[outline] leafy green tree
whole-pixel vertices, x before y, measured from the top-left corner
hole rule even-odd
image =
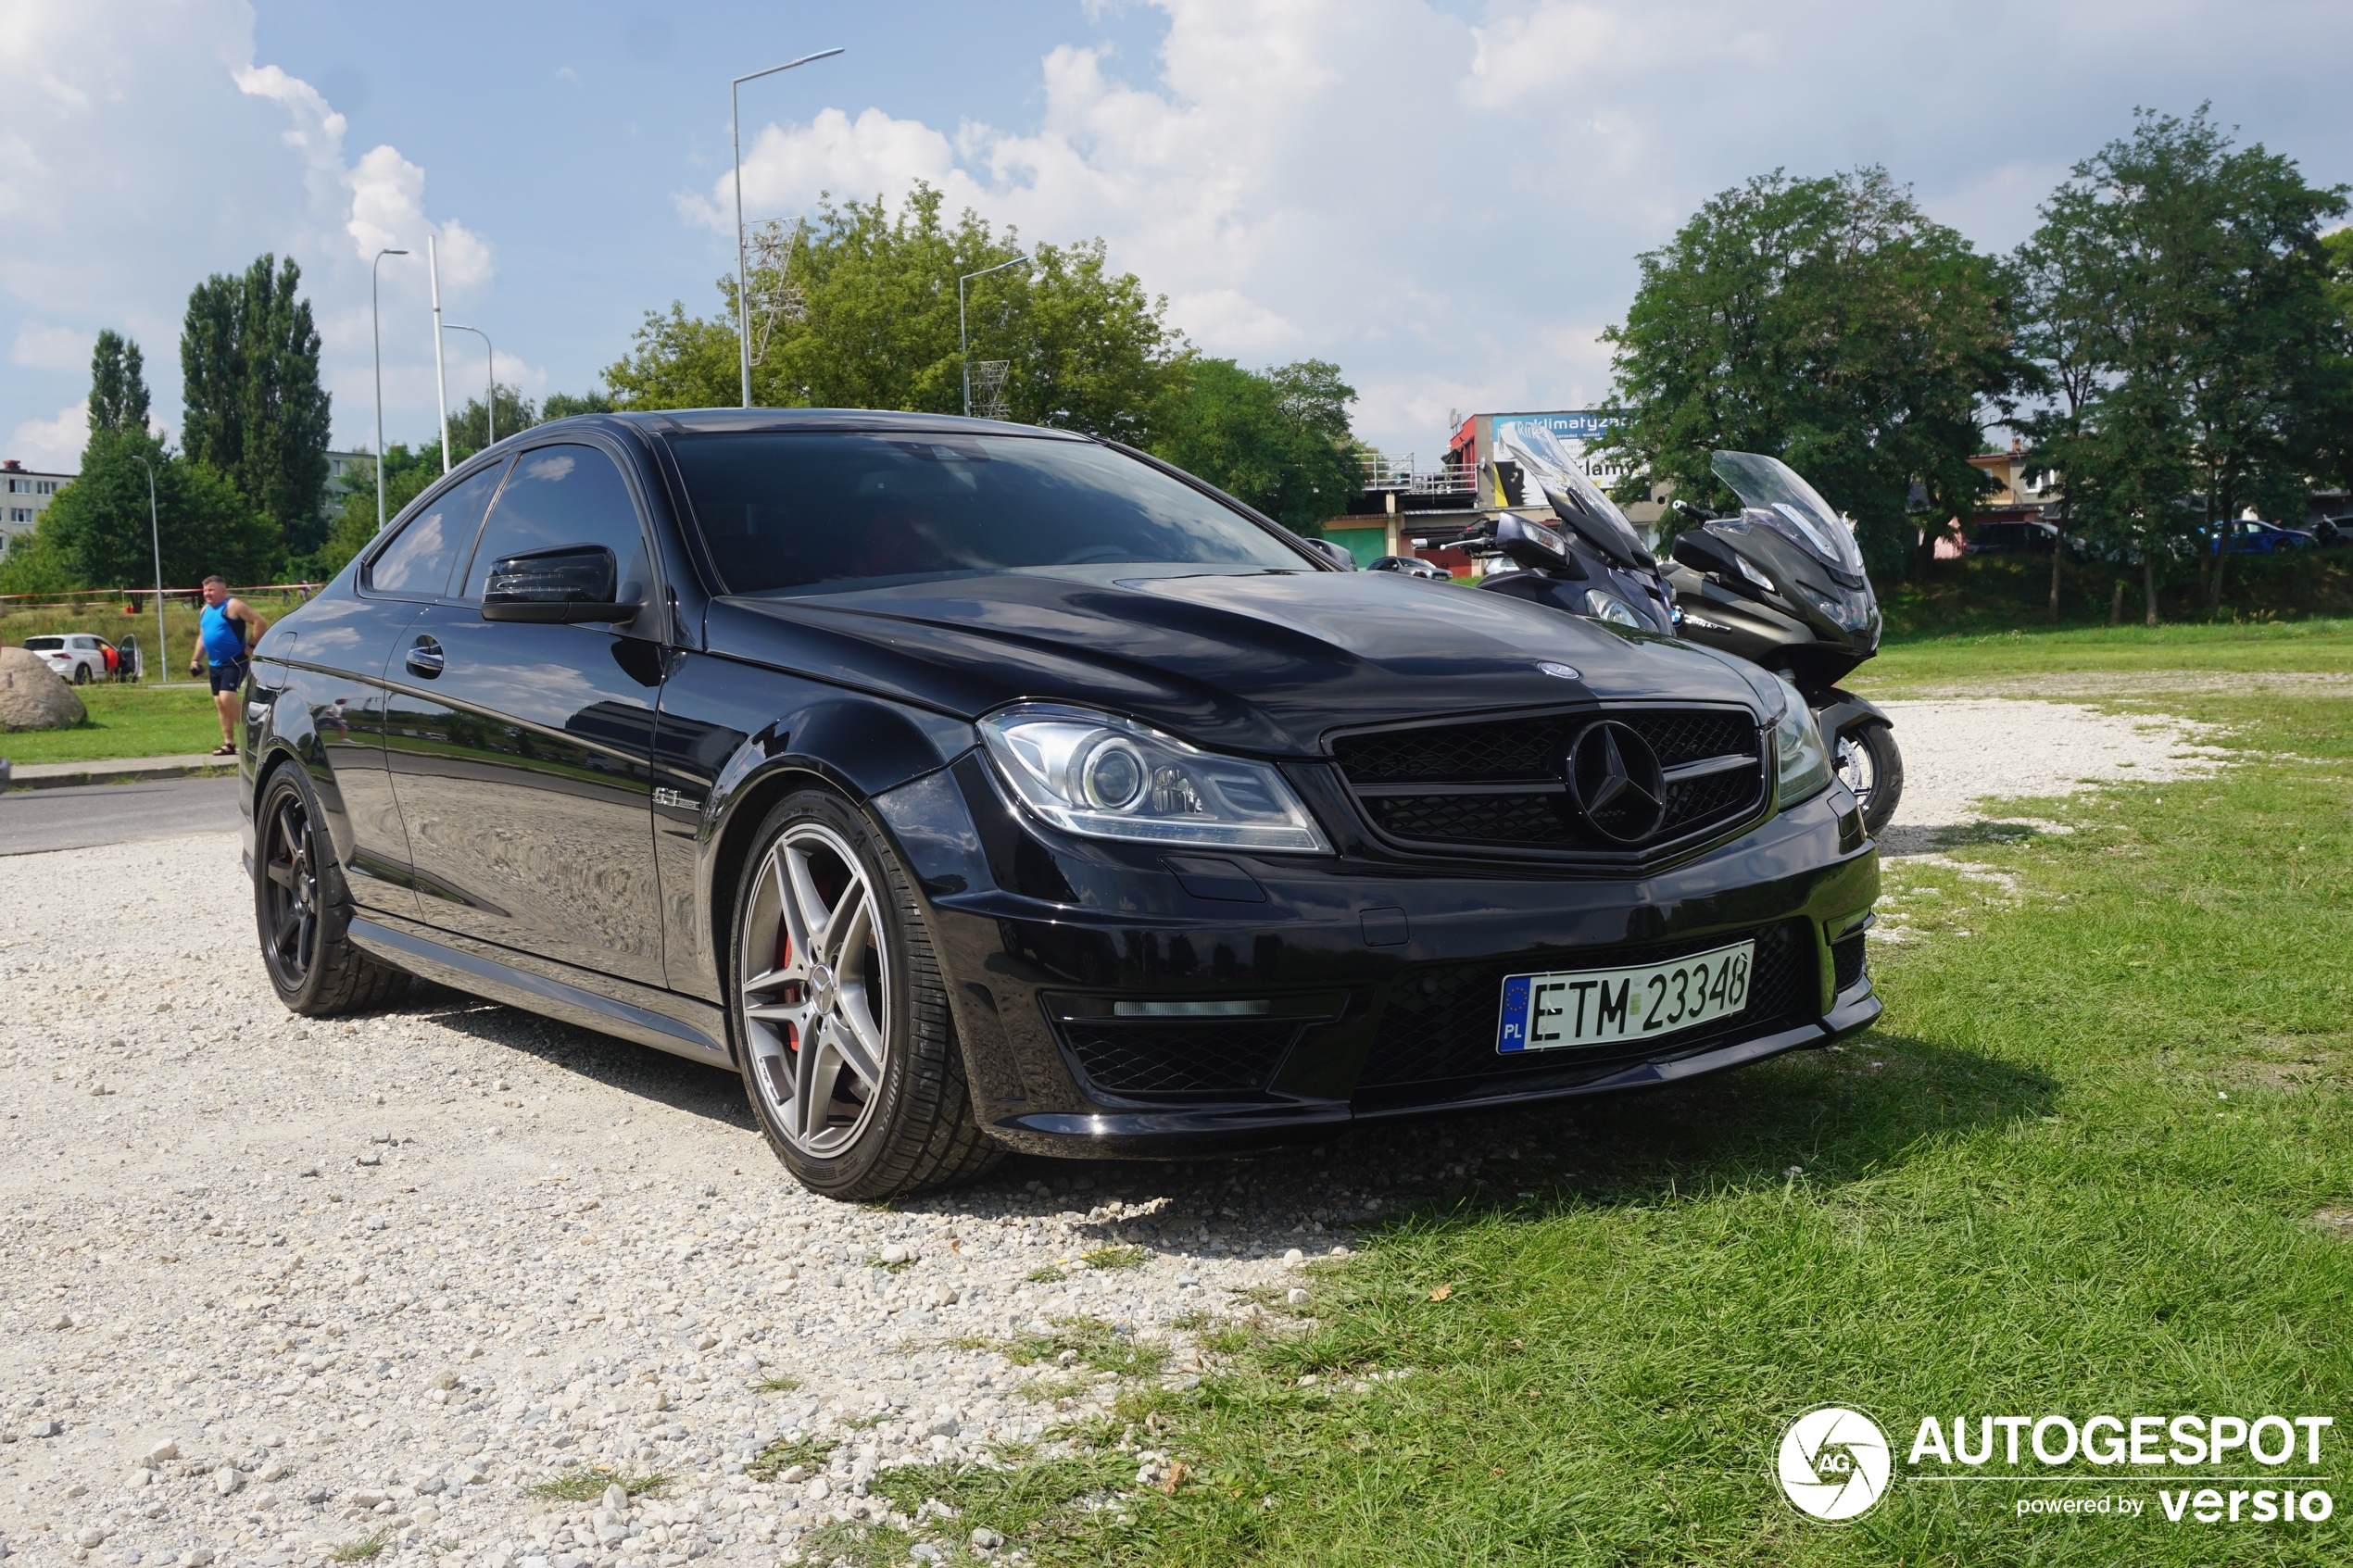
[[[600,388],[593,388],[585,394],[575,395],[560,393],[550,394],[541,405],[540,419],[544,421],[580,415],[614,412],[616,406],[611,396]]]
[[[171,587],[192,587],[206,574],[217,572],[238,583],[268,582],[280,559],[278,533],[270,520],[258,514],[227,477],[209,466],[172,454],[144,430],[94,433],[83,454],[80,475],[57,492],[37,531],[81,583],[96,588],[152,584],[157,569],[150,526],[148,467],[153,466],[156,538],[159,538],[165,584]]]
[[[0,596],[47,596],[69,593],[85,586],[70,556],[58,546],[56,531],[46,526],[45,522],[32,531],[11,536],[5,556],[0,556]]]
[[[2011,347],[2001,269],[1952,230],[1931,221],[1881,169],[1794,181],[1777,171],[1712,198],[1666,246],[1640,257],[1641,283],[1626,321],[1603,334],[1613,346],[1617,398],[1626,417],[1608,445],[1634,471],[1628,495],[1667,480],[1683,495],[1730,504],[1707,466],[1712,451],[1728,447],[1780,456],[1856,521],[1859,540],[1875,568],[1926,571],[1934,530],[1970,510],[1985,482],[1967,459],[1979,449],[1987,415],[2020,385],[2021,368]]]
[[[2082,257],[2087,269],[2082,312],[2095,388],[2078,441],[2051,453],[2070,494],[2085,495],[2100,533],[2141,560],[2150,617],[2159,556],[2185,548],[2197,555],[2208,613],[2219,608],[2230,556],[2213,547],[2219,532],[2246,508],[2300,517],[2310,476],[2331,463],[2332,433],[2353,400],[2348,385],[2347,329],[2321,227],[2347,209],[2345,189],[2310,186],[2292,161],[2256,144],[2238,150],[2203,107],[2186,119],[2141,110],[2133,132],[2081,162],[2045,206],[2034,245]]]
[[[297,568],[299,574],[316,581],[329,580],[366,546],[377,532],[377,509],[373,469],[355,476],[355,489],[345,496],[322,544]],[[412,446],[395,442],[389,445],[383,460],[385,492],[384,515],[388,522],[442,475],[438,436]],[[452,420],[452,465],[473,454],[458,446],[456,421]]]
[[[314,547],[325,532],[321,515],[329,467],[330,397],[319,380],[320,340],[308,303],[298,297],[299,268],[291,257],[281,268],[274,256],[264,254],[242,276],[214,275],[191,292],[182,340],[184,410],[182,441],[188,457],[226,475],[252,507],[278,530],[282,555],[294,556]]]
[[[473,397],[450,416],[449,428],[453,466],[459,447],[469,454],[484,449],[490,443],[490,411],[481,397]],[[541,422],[542,416],[530,400],[522,397],[518,389],[501,383],[495,386],[495,433],[502,439]]]
[[[1345,408],[1356,396],[1335,364],[1312,359],[1258,373],[1229,360],[1194,358],[1182,362],[1183,385],[1165,404],[1151,448],[1156,456],[1219,486],[1296,531],[1314,532],[1321,522],[1338,514],[1362,478]]]
[[[130,431],[142,432],[147,429],[150,397],[144,377],[143,355],[137,344],[108,329],[99,332],[93,356],[93,384],[89,398],[89,423],[92,433]]]
[[[895,213],[884,199],[822,206],[817,218],[762,232],[762,264],[752,271],[753,401],[767,407],[832,407],[961,412],[965,368],[958,345],[957,281],[1020,256],[1018,232],[996,233],[969,209],[952,226],[941,220],[941,193],[919,183]],[[1010,268],[966,285],[965,305],[973,361],[1008,361],[1004,395],[1012,417],[1148,442],[1154,416],[1178,383],[1174,366],[1182,345],[1164,321],[1165,302],[1148,295],[1133,274],[1112,274],[1101,240],[1070,246],[1036,245],[1027,267]],[[735,280],[722,279],[723,313],[694,319],[676,302],[666,314],[648,312],[629,356],[605,371],[614,403],[623,408],[733,407],[740,400]]]

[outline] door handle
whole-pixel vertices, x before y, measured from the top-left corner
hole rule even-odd
[[[406,656],[406,666],[414,673],[429,679],[435,677],[443,671],[446,662],[444,651],[438,642],[429,636],[420,636]]]

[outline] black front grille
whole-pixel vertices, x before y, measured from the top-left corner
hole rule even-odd
[[[1835,974],[1834,992],[1842,994],[1864,979],[1867,972],[1864,935],[1858,932],[1831,945]]]
[[[1348,735],[1336,742],[1333,754],[1372,822],[1391,838],[1433,845],[1526,847],[1544,850],[1621,849],[1582,822],[1567,789],[1567,760],[1577,735],[1600,714],[1591,710]],[[1764,784],[1761,746],[1755,722],[1746,713],[1703,709],[1608,712],[1643,736],[1664,768],[1736,754],[1753,759],[1752,765],[1668,784],[1663,820],[1649,842],[1661,845],[1737,820],[1761,804]],[[1528,784],[1524,792],[1495,785]]]
[[[1087,1078],[1097,1089],[1117,1096],[1189,1096],[1252,1094],[1264,1091],[1302,1025],[1298,1021],[1117,1022],[1088,1017],[1062,1022],[1063,1033]]]
[[[1530,960],[1436,967],[1405,973],[1391,986],[1358,1089],[1613,1064],[1683,1055],[1818,1017],[1818,961],[1809,923],[1790,921],[1752,933],[1730,933],[1638,947],[1598,949]],[[1741,1012],[1706,1027],[1652,1040],[1578,1048],[1507,1053],[1497,1051],[1502,985],[1507,975],[1546,970],[1609,969],[1661,962],[1729,945],[1752,935],[1757,943],[1746,1007]]]

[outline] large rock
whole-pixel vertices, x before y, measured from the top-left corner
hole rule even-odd
[[[28,648],[0,647],[0,728],[14,730],[56,729],[81,723],[86,717],[85,707],[68,684],[37,655]]]

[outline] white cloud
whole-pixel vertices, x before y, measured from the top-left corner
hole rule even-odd
[[[60,408],[54,419],[29,419],[18,423],[11,435],[6,455],[21,462],[26,468],[53,472],[77,472],[89,433],[89,414],[86,401],[78,401]]]
[[[69,327],[27,322],[19,324],[11,351],[11,362],[21,366],[47,370],[70,370],[88,367],[94,340],[92,335]]]
[[[1608,395],[1603,325],[1622,319],[1637,281],[1635,255],[1664,243],[1708,196],[1779,167],[1805,177],[1883,160],[1934,215],[1994,250],[2016,244],[2066,163],[2127,130],[2136,102],[2183,109],[2212,94],[2226,123],[2295,99],[2274,78],[2286,68],[2322,102],[2318,60],[2353,42],[2353,14],[2291,0],[2161,0],[2156,14],[2103,2],[2036,11],[2028,41],[1994,0],[1970,7],[1891,7],[1847,0],[1792,0],[1769,11],[1735,0],[1151,0],[1166,31],[1151,60],[1065,44],[1039,58],[1035,120],[1017,129],[828,107],[805,123],[746,128],[746,203],[753,219],[807,210],[819,192],[898,197],[918,177],[1033,241],[1105,237],[1114,262],[1170,298],[1172,319],[1206,350],[1258,362],[1312,355],[1339,361],[1362,391],[1358,428],[1381,444],[1423,450],[1441,440],[1444,409],[1587,406]],[[687,220],[724,233],[733,226],[733,188],[725,172],[677,204]],[[2344,178],[2344,141],[2331,121],[2337,161],[2313,165],[2315,180]]]
[[[160,411],[176,416],[174,346],[188,289],[208,273],[239,271],[262,251],[297,258],[325,340],[324,370],[346,438],[368,422],[350,417],[371,403],[367,312],[370,241],[423,251],[426,232],[440,233],[444,295],[461,300],[482,294],[497,270],[489,237],[428,207],[424,171],[386,145],[347,163],[345,118],[313,84],[255,55],[253,10],[244,0],[0,0],[0,57],[10,61],[9,110],[0,124],[0,211],[12,238],[0,254],[0,326],[22,371],[0,388],[0,423],[46,431],[55,423],[39,413],[81,383],[90,339],[100,326],[125,332],[143,345]],[[422,346],[430,366],[429,333],[387,333],[387,379]],[[422,267],[404,278],[385,266],[386,314],[422,291]]]

